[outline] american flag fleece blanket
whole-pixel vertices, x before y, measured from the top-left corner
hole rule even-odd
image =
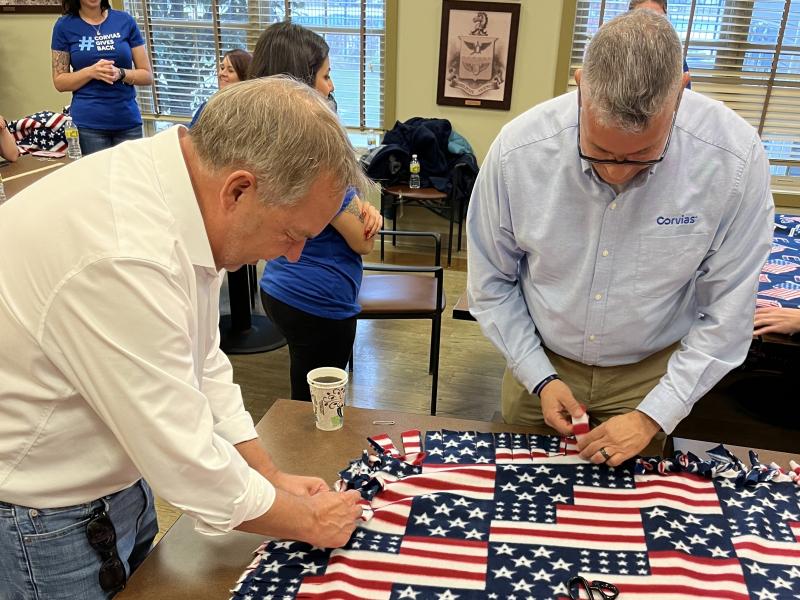
[[[40,150],[59,152],[68,149],[63,127],[67,118],[67,114],[48,111],[42,111],[34,114],[8,123],[8,128],[14,137],[22,153]]]
[[[800,308],[800,215],[776,214],[775,219],[776,226],[770,255],[762,268],[759,280],[759,285],[757,297],[757,306],[769,306],[793,308]]]
[[[673,460],[640,458],[616,468],[588,463],[578,456],[575,440],[551,436],[442,430],[402,434],[402,449],[384,434],[368,440],[373,448],[342,471],[338,489],[358,488],[363,496],[364,519],[344,548],[331,550],[291,541],[267,541],[256,550],[254,559],[232,590],[232,600],[281,599],[553,599],[568,598],[567,581],[575,575],[618,587],[620,599],[680,599],[769,600],[800,598],[800,466],[791,462],[788,472],[775,465],[762,465],[753,452],[748,467],[721,446],[709,452],[709,460],[677,452]]]

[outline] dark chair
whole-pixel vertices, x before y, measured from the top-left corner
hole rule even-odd
[[[394,185],[387,187],[382,187],[380,212],[386,219],[389,214],[392,221],[392,229],[397,231],[397,208],[401,205],[419,205],[447,215],[449,222],[447,257],[447,266],[451,266],[454,224],[458,215],[458,230],[457,251],[461,252],[463,226],[466,204],[458,199],[458,191],[462,186],[462,180],[466,175],[466,165],[461,164],[454,167],[451,176],[451,185],[449,193],[444,193],[432,187],[426,187],[414,189],[405,184]],[[381,261],[384,257],[384,235],[381,235]],[[396,237],[392,236],[392,243],[396,246]]]
[[[435,245],[434,266],[414,266],[375,264],[364,264],[364,275],[358,299],[361,309],[357,319],[430,319],[432,323],[429,362],[429,372],[432,376],[430,414],[435,415],[437,402],[441,319],[446,303],[443,285],[443,268],[441,264],[441,238],[439,233],[387,230],[382,230],[380,234],[413,237],[427,237],[433,239]],[[350,368],[352,372],[353,362],[351,357]],[[369,275],[365,272],[377,272]]]

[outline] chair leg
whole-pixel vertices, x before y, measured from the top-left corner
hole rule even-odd
[[[450,267],[451,265],[452,249],[453,235],[454,215],[455,211],[454,200],[451,199],[449,214],[449,228],[448,247],[447,266]]]
[[[385,219],[385,193],[382,189],[380,199],[380,212],[381,216]],[[380,235],[380,256],[381,262],[384,262],[384,245],[385,237],[382,232]]]
[[[459,210],[460,218],[458,226],[458,240],[457,249],[459,253],[462,248],[462,231],[464,223],[465,217],[465,212],[463,208],[463,203],[459,202]]]
[[[431,362],[432,372],[431,410],[430,415],[436,416],[438,387],[439,363],[440,336],[441,330],[441,313],[437,313],[433,321],[432,330]]]
[[[432,376],[434,369],[434,359],[437,346],[438,348],[437,338],[438,334],[437,329],[436,318],[432,318],[432,327],[430,344],[429,357],[429,369],[428,374]]]
[[[392,217],[392,230],[397,232],[397,203],[393,204],[394,210]],[[395,246],[397,245],[397,236],[393,234],[392,239],[392,245]]]
[[[249,281],[251,310],[254,310],[256,307],[256,297],[258,293],[257,270],[256,265],[247,265],[248,277]]]

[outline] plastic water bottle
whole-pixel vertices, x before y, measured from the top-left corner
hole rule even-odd
[[[374,130],[370,129],[367,133],[367,146],[368,150],[372,150],[374,148],[378,145],[378,135]]]
[[[417,154],[413,154],[409,167],[410,174],[409,183],[409,187],[413,189],[418,189],[421,187],[420,178],[420,172],[421,168],[417,156]]]
[[[2,175],[0,175],[0,205],[2,205],[7,199],[7,197],[5,193]]]
[[[70,159],[80,159],[82,156],[79,139],[79,133],[70,116],[68,117],[64,126],[64,131],[68,146],[67,154]]]

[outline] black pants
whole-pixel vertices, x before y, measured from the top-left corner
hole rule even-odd
[[[306,377],[310,370],[320,367],[336,367],[345,369],[351,354],[356,331],[356,317],[338,320],[319,317],[292,307],[261,291],[262,303],[269,317],[288,342],[290,357],[291,399],[310,401],[310,392]]]

